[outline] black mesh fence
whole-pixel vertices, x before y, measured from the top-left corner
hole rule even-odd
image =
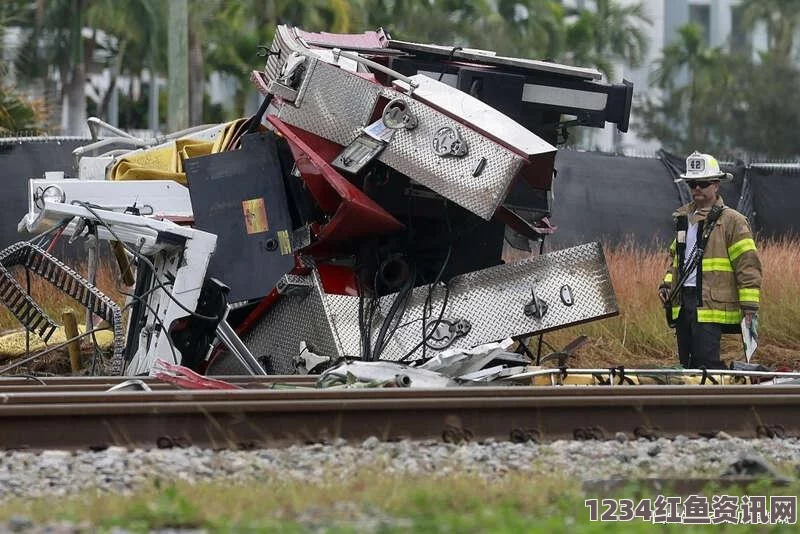
[[[800,197],[800,164],[774,164],[764,163],[750,165],[747,171],[747,181],[750,189],[749,194],[752,211],[752,222],[755,230],[760,236],[768,238],[777,238],[800,235],[800,210],[798,204]]]
[[[553,188],[552,221],[559,229],[549,239],[548,249],[558,249],[589,241],[599,240],[610,245],[629,241],[648,246],[656,242],[670,239],[672,210],[680,204],[679,192],[666,165],[657,158],[619,157],[602,153],[562,150],[557,153],[556,164],[557,174]]]
[[[3,208],[0,212],[0,248],[31,237],[17,233],[17,224],[27,211],[27,181],[31,178],[43,178],[46,171],[63,171],[66,176],[74,176],[72,150],[91,141],[85,138],[31,137],[29,138],[0,138],[0,196]]]

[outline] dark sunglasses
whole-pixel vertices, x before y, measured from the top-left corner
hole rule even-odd
[[[719,183],[718,182],[712,181],[687,181],[687,184],[690,189],[693,189],[697,187],[704,189],[715,183]]]

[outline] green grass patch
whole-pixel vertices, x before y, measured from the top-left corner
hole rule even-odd
[[[84,525],[93,530],[108,531],[120,526],[134,532],[173,528],[200,528],[215,532],[487,532],[507,533],[530,532],[601,532],[610,528],[630,532],[671,532],[686,531],[774,532],[785,528],[780,525],[727,525],[704,527],[681,525],[656,525],[638,518],[626,523],[592,522],[585,504],[586,495],[575,480],[510,473],[501,479],[489,480],[474,475],[431,476],[390,476],[377,469],[365,469],[360,476],[342,481],[330,476],[316,482],[298,482],[267,476],[261,481],[235,485],[228,483],[189,484],[185,483],[157,483],[126,496],[95,492],[67,497],[13,500],[0,504],[0,520],[22,515],[41,525],[64,520]],[[630,486],[617,496],[656,497],[653,491]],[[776,490],[781,495],[797,495],[798,486]],[[731,491],[708,488],[711,492],[742,495]],[[768,494],[770,489],[765,485],[760,494]],[[614,495],[590,495],[602,499]],[[705,492],[710,502],[714,493]]]

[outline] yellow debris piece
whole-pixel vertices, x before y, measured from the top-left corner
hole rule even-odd
[[[146,150],[134,152],[120,158],[114,165],[111,171],[111,180],[174,180],[186,186],[187,181],[185,175],[182,171],[182,165],[178,167],[177,160],[176,144],[173,142],[168,145],[156,147]]]
[[[172,142],[147,149],[134,151],[119,158],[114,164],[110,173],[110,180],[172,180],[187,186],[187,180],[183,165],[183,160],[190,158],[212,154],[230,149],[233,144],[237,142],[243,132],[243,127],[248,119],[243,118],[227,123],[224,127],[212,140],[200,140],[189,137],[180,138]]]
[[[724,375],[708,373],[704,383],[702,374],[682,375],[643,374],[626,373],[623,379],[618,373],[613,377],[613,385],[738,385],[751,383],[750,377]],[[557,375],[541,375],[532,377],[531,385],[538,386],[563,385],[609,385],[609,374],[579,374]]]
[[[741,376],[731,376],[708,373],[708,374],[704,383],[702,374],[694,375],[688,375],[681,377],[671,378],[669,383],[674,384],[697,385],[739,385],[751,383],[749,377]]]
[[[9,358],[14,358],[26,355],[26,334],[25,330],[20,330],[0,336],[0,357]],[[46,345],[35,333],[30,333],[30,353],[38,352],[66,341],[65,335],[63,327],[58,327],[54,332]],[[111,347],[113,343],[113,333],[108,330],[103,330],[95,332],[98,345],[103,349],[107,349]],[[82,344],[86,344],[91,340],[91,336],[87,336],[81,339]],[[78,325],[78,328],[81,333],[85,332],[85,326]]]
[[[594,385],[596,382],[593,376],[589,375],[579,375],[568,375],[565,377],[558,375],[543,375],[533,376],[532,385],[540,386],[561,385]]]

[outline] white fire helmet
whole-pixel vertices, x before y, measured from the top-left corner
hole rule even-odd
[[[732,174],[721,171],[717,160],[713,156],[695,151],[686,158],[686,172],[679,177],[676,181],[728,181],[732,179]]]

